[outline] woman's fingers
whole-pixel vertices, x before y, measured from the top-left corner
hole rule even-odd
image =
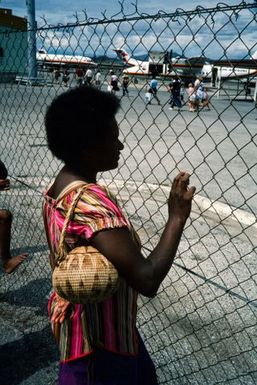
[[[190,178],[190,174],[186,173],[184,173],[181,177],[180,184],[181,182],[181,186],[183,190],[187,190],[189,184]]]
[[[171,199],[175,198],[175,197],[179,198],[179,196],[184,199],[187,200],[192,200],[194,194],[196,190],[195,186],[191,186],[189,189],[190,177],[191,176],[189,173],[182,171],[175,177],[172,184],[171,195],[170,194]]]
[[[191,187],[187,190],[185,194],[185,198],[189,200],[193,200],[192,199],[195,193],[196,189],[196,188],[197,187],[193,186]]]
[[[69,302],[65,300],[58,296],[56,296],[57,300],[57,303],[52,316],[51,319],[51,321],[57,323],[61,323],[64,321],[66,314],[66,312],[70,304]]]
[[[172,186],[172,190],[175,191],[180,192],[186,190],[187,190],[189,184],[190,178],[190,174],[186,172],[182,171],[174,178]]]
[[[62,321],[60,320],[65,318],[65,312],[64,312],[61,310],[57,309],[54,313],[51,319],[53,323],[54,322],[56,323],[60,322]]]
[[[180,182],[181,180],[181,179],[185,174],[185,172],[179,172],[175,178],[173,179],[172,188],[174,191]]]

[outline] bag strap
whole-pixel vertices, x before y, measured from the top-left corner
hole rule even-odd
[[[65,256],[64,241],[68,225],[73,215],[76,206],[86,186],[83,186],[83,187],[79,189],[77,193],[74,197],[68,210],[65,219],[61,233],[57,252],[56,263],[58,264],[63,260],[65,259],[66,255]]]

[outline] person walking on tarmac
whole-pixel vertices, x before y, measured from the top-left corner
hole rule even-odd
[[[95,75],[95,84],[96,88],[100,89],[101,87],[101,75],[102,77],[100,70],[98,69]]]
[[[179,110],[182,106],[181,99],[181,81],[178,76],[179,75],[175,75],[174,78],[168,86],[169,88],[170,95],[170,99],[169,103],[170,105],[169,109],[171,109],[172,110],[175,106],[179,108]]]
[[[82,86],[84,77],[84,72],[82,68],[80,67],[78,67],[75,72],[76,76],[77,85],[80,86]]]
[[[63,76],[62,75],[62,80],[64,84],[65,87],[68,87],[69,78],[69,74],[68,69],[64,69]]]
[[[85,74],[85,84],[87,85],[91,85],[92,80],[93,76],[93,72],[92,69],[88,68]]]
[[[123,96],[127,95],[128,97],[129,95],[128,87],[129,83],[129,79],[128,75],[123,75],[122,80],[122,86]]]
[[[152,81],[151,79],[150,86],[148,91],[151,95],[152,93],[152,97],[157,100],[158,104],[159,105],[160,105],[160,101],[157,95],[158,89],[158,82],[155,76],[153,76]],[[151,99],[150,101],[146,104],[151,104]]]
[[[110,82],[111,89],[111,93],[116,94],[117,91],[119,91],[118,82],[118,78],[116,74],[111,69],[110,73],[111,77]]]

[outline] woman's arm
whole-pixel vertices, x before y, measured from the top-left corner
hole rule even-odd
[[[128,283],[132,287],[140,293],[148,297],[153,297],[156,293],[161,283],[167,274],[174,260],[184,227],[191,210],[191,205],[195,187],[188,189],[189,179],[189,174],[182,172],[174,179],[168,203],[169,215],[165,228],[157,245],[147,258],[144,257],[133,240],[130,232],[125,228],[112,229],[98,232],[92,239],[91,243],[96,248],[112,262],[119,272],[119,273]]]
[[[49,260],[50,266],[52,270],[53,271],[55,267],[55,258],[52,252],[50,250],[49,256]]]

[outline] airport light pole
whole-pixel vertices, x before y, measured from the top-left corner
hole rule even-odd
[[[35,16],[35,0],[26,0],[27,11],[28,21],[28,80],[32,80],[37,78],[37,72],[36,53],[36,28],[37,26]]]

